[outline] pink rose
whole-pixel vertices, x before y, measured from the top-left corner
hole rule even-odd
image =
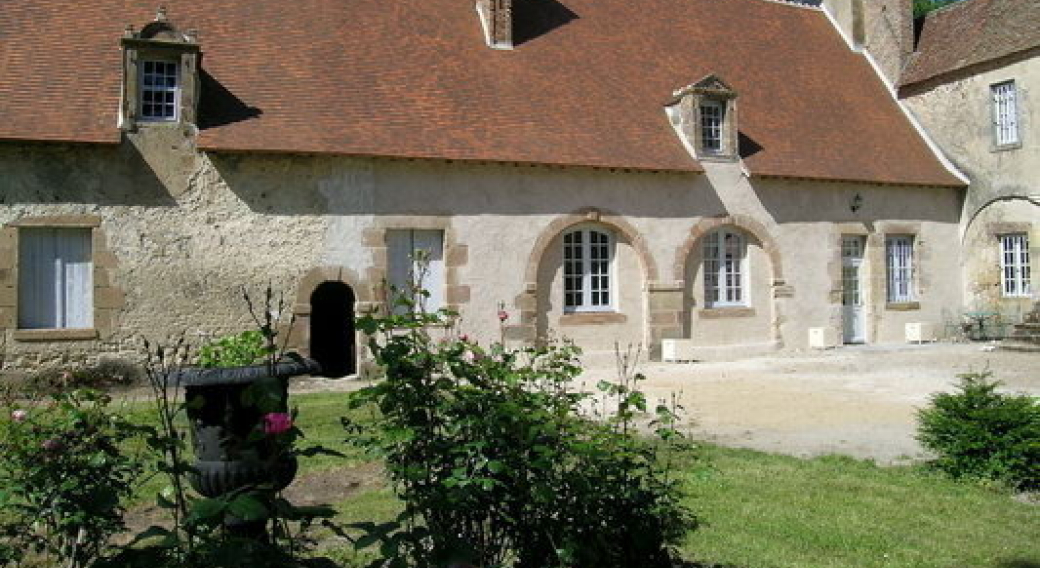
[[[500,322],[504,322],[509,318],[508,313],[504,310],[499,310],[498,313],[498,318]]]
[[[18,409],[20,410],[14,410],[11,414],[11,419],[15,422],[23,422],[28,418],[28,413],[24,410]]]
[[[467,334],[463,334],[459,336],[459,340],[463,342],[467,342],[469,341],[469,337]]]
[[[265,433],[269,435],[277,435],[285,432],[289,430],[293,427],[292,417],[286,413],[268,413],[263,417],[264,429]]]

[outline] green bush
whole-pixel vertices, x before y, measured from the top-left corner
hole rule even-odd
[[[45,401],[7,400],[3,406],[4,415],[0,417],[0,525],[0,565],[21,562],[28,551],[70,568],[88,566],[100,556],[110,537],[124,529],[123,518],[124,504],[143,469],[143,459],[126,453],[124,445],[141,431],[109,408],[110,397],[97,391],[77,390],[54,395]]]
[[[572,381],[581,372],[573,345],[555,343],[513,351],[496,344],[488,348],[448,331],[437,341],[431,337],[446,315],[408,314],[381,319],[365,318],[358,325],[373,338],[370,346],[386,378],[354,395],[352,405],[378,407],[375,426],[343,420],[354,441],[384,458],[391,482],[406,508],[395,524],[357,526],[366,533],[358,542],[363,547],[380,541],[382,558],[372,566],[441,567],[457,561],[485,567],[544,568],[670,567],[670,547],[696,525],[693,517],[681,503],[679,483],[669,474],[668,455],[681,438],[674,428],[674,407],[663,404],[648,410],[646,398],[633,387],[641,377],[624,372],[620,383],[600,382],[606,415],[595,421],[583,414],[594,402],[592,395],[572,390]],[[657,441],[636,436],[635,418],[647,413]]]
[[[210,368],[225,368],[258,364],[264,361],[271,352],[262,332],[258,330],[248,330],[243,332],[222,337],[200,348],[198,366]]]
[[[1040,489],[1040,404],[1035,397],[996,392],[1001,383],[989,380],[990,372],[961,375],[957,393],[940,393],[933,395],[930,407],[919,411],[918,441],[938,456],[932,464],[952,477],[1000,480],[1024,490]]]

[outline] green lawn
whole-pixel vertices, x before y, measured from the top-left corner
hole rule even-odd
[[[680,471],[690,495],[689,503],[703,523],[680,547],[687,561],[732,568],[813,567],[942,567],[1040,568],[1040,506],[1017,503],[1006,490],[954,482],[913,467],[878,467],[871,463],[835,456],[806,460],[745,450],[700,446],[694,455],[683,459]],[[300,406],[299,423],[310,441],[343,451],[348,458],[319,457],[302,464],[299,480],[350,474],[360,468],[373,469],[364,456],[347,446],[338,418],[347,412],[342,392],[293,396],[293,403]],[[346,497],[330,499],[346,522],[387,520],[394,516],[399,504],[383,482],[361,486]],[[363,564],[348,546],[335,545],[325,552],[348,566]],[[155,493],[153,486],[141,496]]]

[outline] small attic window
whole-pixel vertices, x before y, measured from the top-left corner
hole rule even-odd
[[[700,103],[700,121],[701,147],[705,153],[716,154],[721,153],[723,146],[723,141],[722,136],[725,112],[725,107],[724,103],[716,100],[705,100]]]
[[[165,8],[160,7],[154,21],[148,23],[138,32],[128,25],[121,41],[124,59],[120,127],[133,132],[139,124],[161,125],[170,124],[196,124],[200,92],[199,85],[199,70],[202,56],[196,31],[192,30],[182,33],[168,20]]]
[[[179,70],[179,63],[172,61],[146,60],[141,62],[140,79],[140,116],[142,120],[159,121],[176,121],[178,117],[177,109],[179,105],[180,93]]]
[[[672,101],[669,106],[669,113],[677,130],[697,158],[732,160],[738,157],[736,92],[716,75],[709,75],[697,82],[674,92]]]

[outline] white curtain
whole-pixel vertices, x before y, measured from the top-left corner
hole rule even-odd
[[[25,228],[19,231],[19,327],[25,329],[70,328],[91,328],[93,324],[93,291],[90,229]]]

